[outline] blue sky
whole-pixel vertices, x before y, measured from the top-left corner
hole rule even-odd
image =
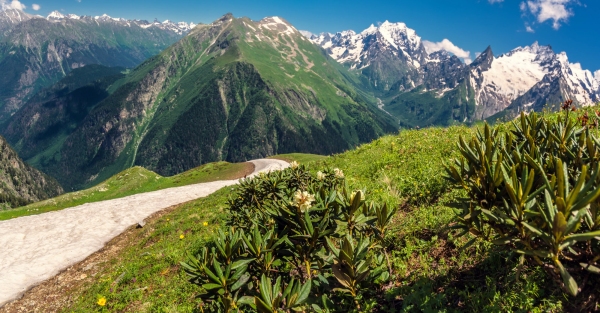
[[[571,63],[580,62],[583,68],[593,71],[600,70],[600,26],[598,19],[600,12],[600,1],[596,0],[411,0],[380,1],[336,0],[306,0],[302,1],[280,0],[217,0],[187,0],[151,1],[145,0],[24,0],[20,3],[26,6],[25,12],[47,15],[52,10],[83,15],[100,15],[104,13],[116,17],[145,19],[150,20],[154,19],[209,23],[227,12],[231,12],[237,17],[246,16],[255,20],[275,15],[285,18],[297,28],[315,33],[340,31],[350,29],[358,32],[373,24],[387,20],[391,22],[404,22],[425,40],[437,43],[447,39],[459,49],[473,58],[490,44],[496,56],[519,46],[525,46],[537,41],[543,45],[551,45],[556,52],[566,51]],[[15,0],[0,0],[8,3]]]

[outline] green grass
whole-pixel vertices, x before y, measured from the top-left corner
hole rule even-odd
[[[10,210],[0,211],[0,221],[18,217],[53,211],[88,203],[119,198],[140,193],[204,182],[233,179],[241,177],[253,168],[246,163],[215,162],[207,164],[170,177],[164,177],[141,167],[133,167],[113,176],[100,184],[85,190],[64,194],[57,197]]]
[[[288,154],[282,154],[274,156],[268,157],[268,158],[272,159],[276,159],[283,160],[287,162],[290,162],[295,161],[301,164],[306,164],[311,162],[320,161],[326,159],[327,157],[325,156],[313,154],[297,153],[292,153]]]
[[[577,311],[577,305],[587,299],[567,297],[540,267],[524,265],[519,271],[517,258],[482,242],[463,248],[470,238],[459,237],[447,227],[453,220],[453,212],[446,204],[462,194],[449,188],[443,177],[443,161],[457,156],[456,143],[459,135],[469,137],[475,133],[476,127],[453,126],[448,128],[432,128],[402,131],[398,134],[386,136],[342,154],[327,157],[293,154],[276,157],[308,164],[315,171],[326,167],[342,169],[351,189],[365,189],[373,200],[383,201],[400,208],[393,221],[392,233],[387,240],[394,280],[384,290],[386,301],[380,309],[387,312],[550,312]],[[82,285],[69,291],[70,305],[62,309],[66,312],[88,312],[100,309],[95,303],[100,295],[107,298],[106,312],[198,312],[196,296],[198,289],[188,282],[178,263],[186,260],[186,252],[194,252],[211,241],[214,231],[222,226],[227,217],[226,200],[233,190],[227,187],[208,197],[187,203],[151,221],[142,229],[132,230],[128,245],[92,270]],[[505,131],[511,126],[503,123],[502,127]]]

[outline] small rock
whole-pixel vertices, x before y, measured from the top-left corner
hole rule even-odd
[[[146,224],[147,223],[143,220],[139,222],[138,223],[136,228],[143,228]]]

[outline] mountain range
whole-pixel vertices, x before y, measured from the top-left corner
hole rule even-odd
[[[16,9],[0,10],[0,64],[3,74],[0,78],[0,123],[5,121],[13,114],[31,97],[42,88],[49,86],[61,79],[73,69],[89,64],[98,64],[108,66],[135,67],[148,58],[157,54],[177,41],[195,25],[184,23],[132,21],[118,18],[112,18],[106,15],[93,17],[72,15],[63,15],[57,11],[53,12],[45,18],[28,14]]]
[[[205,163],[220,160],[236,162],[277,154],[301,151],[323,154],[340,152],[396,129],[391,118],[371,104],[355,89],[347,71],[283,19],[274,16],[257,22],[246,18],[235,18],[230,13],[210,24],[197,26],[179,41],[156,56],[150,58],[127,74],[113,68],[88,66],[73,71],[60,81],[31,98],[5,125],[1,130],[26,160],[54,177],[68,190],[92,185],[128,167],[140,165],[163,175],[172,175]]]
[[[0,14],[0,68],[14,69],[15,74],[0,78],[6,89],[0,89],[0,131],[26,162],[56,178],[68,190],[83,188],[97,183],[126,168],[139,165],[163,175],[173,175],[205,163],[222,160],[234,162],[291,152],[326,154],[338,153],[403,127],[417,127],[514,118],[520,111],[551,109],[567,98],[587,106],[600,99],[599,85],[590,72],[569,61],[566,53],[555,53],[550,46],[542,46],[537,43],[495,56],[490,46],[468,64],[445,50],[430,51],[416,32],[403,23],[386,22],[357,33],[350,31],[307,37],[282,18],[270,17],[258,21],[226,15],[209,24],[195,24],[131,20],[102,16],[90,17],[52,13],[46,18],[28,15],[19,10],[5,10]]]
[[[458,58],[442,50],[428,53],[423,41],[414,30],[409,28],[403,23],[391,23],[387,21],[378,26],[373,25],[358,34],[351,30],[331,34],[327,33],[310,36],[311,41],[320,46],[332,57],[360,77],[364,87],[383,99],[384,109],[398,117],[404,126],[448,125],[456,122],[470,122],[483,119],[514,116],[518,111],[539,110],[546,105],[555,106],[565,99],[571,99],[580,105],[589,105],[600,100],[599,84],[589,70],[585,70],[577,63],[570,63],[565,52],[555,53],[550,46],[541,46],[536,42],[530,46],[518,48],[496,57],[489,46],[471,64],[465,64]]]

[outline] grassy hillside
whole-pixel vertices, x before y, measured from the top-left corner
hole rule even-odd
[[[227,180],[239,178],[252,172],[254,168],[251,163],[239,163],[218,162],[206,164],[171,177],[164,177],[141,167],[133,167],[113,176],[100,184],[85,190],[69,193],[50,199],[38,202],[16,209],[0,211],[0,220],[5,220],[17,217],[43,213],[62,209],[88,203],[118,198],[140,193],[158,190],[162,189],[218,180]]]
[[[289,162],[296,161],[296,162],[305,164],[310,162],[323,160],[327,158],[326,156],[311,154],[295,153],[291,153],[289,154],[281,154],[269,157],[268,158],[283,160]]]
[[[329,167],[342,169],[351,189],[365,188],[370,197],[400,208],[393,220],[392,235],[387,238],[393,271],[392,282],[384,289],[379,310],[389,312],[562,312],[591,311],[598,308],[597,299],[586,296],[571,297],[564,294],[552,279],[539,266],[519,265],[517,257],[482,242],[466,247],[470,238],[458,237],[450,228],[454,214],[446,204],[464,194],[451,189],[442,176],[444,161],[459,155],[456,146],[459,135],[469,138],[474,135],[478,127],[453,126],[448,128],[432,128],[402,131],[398,134],[383,137],[345,153],[325,158],[279,156],[288,159],[313,160],[307,164],[314,171]],[[195,296],[200,291],[188,282],[178,262],[186,260],[188,251],[197,251],[212,240],[215,231],[223,226],[228,215],[225,202],[235,188],[227,187],[206,198],[192,201],[155,216],[143,229],[132,229],[116,239],[91,259],[75,267],[61,278],[35,289],[24,299],[31,305],[37,301],[48,308],[59,308],[65,312],[87,312],[99,309],[98,298],[106,298],[105,310],[124,312],[200,312]],[[55,294],[57,301],[35,300],[44,293],[51,300]],[[510,130],[511,124],[499,124],[502,131]],[[599,281],[597,276],[589,276],[590,281]],[[556,114],[545,116],[550,119],[556,118]],[[599,107],[589,108],[590,113]]]

